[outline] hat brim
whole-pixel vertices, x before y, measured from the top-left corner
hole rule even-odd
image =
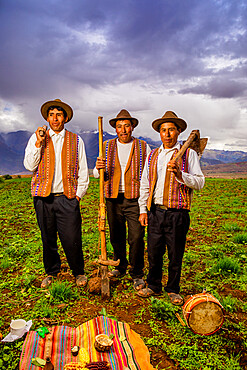
[[[152,126],[157,132],[161,131],[159,129],[161,124],[167,122],[172,122],[179,126],[179,127],[181,130],[182,133],[187,127],[187,124],[183,119],[179,118],[159,118],[152,122]]]
[[[48,101],[44,103],[41,107],[41,113],[44,119],[47,120],[48,117],[47,112],[49,108],[49,107],[53,106],[57,106],[63,108],[67,114],[68,121],[67,119],[66,123],[70,121],[72,119],[73,115],[73,111],[71,107],[67,104],[63,102],[60,102],[56,100],[51,100],[53,101]]]
[[[133,129],[134,128],[138,125],[139,121],[135,118],[121,117],[117,117],[119,118],[116,118],[109,120],[110,125],[115,128],[116,128],[116,122],[120,120],[128,120],[132,122]]]

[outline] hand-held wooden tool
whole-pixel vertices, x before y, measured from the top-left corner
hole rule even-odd
[[[48,127],[45,125],[41,127],[43,128],[39,130],[39,134],[41,137],[45,136],[45,134],[47,130]]]
[[[99,228],[101,244],[101,259],[106,262],[107,259],[106,245],[105,228],[105,223],[106,215],[104,197],[104,169],[99,169],[100,177],[100,196],[99,219]],[[102,298],[110,298],[110,286],[108,274],[108,265],[101,265],[101,294]],[[102,123],[103,117],[98,117],[99,142],[99,157],[103,157],[103,130]]]
[[[98,261],[101,267],[101,294],[102,298],[110,298],[110,287],[108,273],[108,265],[116,266],[119,265],[120,260],[116,261],[107,260],[106,240],[105,231],[106,212],[104,198],[104,170],[103,168],[99,170],[100,176],[100,196],[99,219],[99,228],[101,243],[101,255]],[[103,150],[103,132],[102,121],[103,117],[98,117],[99,141],[99,157],[104,157]]]
[[[206,138],[200,138],[200,134],[199,130],[192,130],[188,138],[183,144],[180,149],[176,154],[173,159],[178,162],[182,157],[185,152],[188,148],[191,148],[196,151],[200,158],[206,146],[208,139]]]

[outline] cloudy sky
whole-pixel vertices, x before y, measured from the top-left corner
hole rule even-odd
[[[113,132],[108,123],[109,119],[115,117],[122,108],[128,109],[140,122],[135,131],[136,136],[148,136],[155,140],[159,140],[159,135],[152,129],[151,124],[154,119],[162,117],[166,110],[172,110],[187,121],[188,128],[183,135],[187,137],[192,129],[199,129],[203,137],[209,137],[209,148],[247,151],[247,0],[44,0],[40,1],[28,0],[0,0],[1,56],[0,85],[0,132],[9,132],[21,129],[33,131],[44,122],[40,114],[40,107],[44,101],[60,98],[74,108],[74,119],[69,123],[71,131],[97,130],[97,116],[104,116],[104,130]]]

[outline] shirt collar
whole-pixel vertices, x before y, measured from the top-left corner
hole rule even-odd
[[[127,143],[121,143],[117,137],[117,143],[121,145],[121,144],[124,145],[128,144],[132,144],[134,140],[134,137],[132,137],[131,141]]]
[[[50,137],[53,137],[55,135],[61,136],[63,139],[65,135],[65,129],[64,129],[57,134],[56,134],[50,127],[49,132]]]
[[[164,152],[162,153],[166,153],[165,154],[171,151],[173,151],[177,149],[179,150],[180,149],[180,145],[178,141],[172,148],[165,149],[163,145],[163,142],[161,145],[159,149],[159,153]]]

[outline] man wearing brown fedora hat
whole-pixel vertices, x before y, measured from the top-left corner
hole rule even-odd
[[[33,172],[33,176],[31,184],[31,193],[33,197],[38,224],[40,228],[43,246],[43,259],[45,270],[47,275],[40,285],[45,288],[51,284],[53,278],[60,272],[61,262],[58,252],[57,239],[58,234],[69,265],[72,272],[75,277],[77,286],[85,286],[87,282],[87,278],[84,273],[84,261],[82,249],[81,232],[81,217],[79,205],[80,200],[85,194],[87,190],[89,182],[88,170],[84,144],[81,138],[76,134],[71,132],[64,128],[65,124],[69,122],[73,115],[73,111],[71,107],[59,99],[55,99],[44,103],[41,108],[41,113],[43,117],[49,124],[50,128],[47,130],[46,126],[38,127],[36,131],[30,138],[25,151],[24,165],[26,169]]]
[[[144,168],[141,181],[139,202],[140,210],[140,215],[139,219],[142,226],[148,226],[148,249],[149,271],[147,278],[147,287],[138,291],[138,295],[145,298],[154,295],[159,295],[162,290],[162,277],[163,257],[167,245],[169,263],[168,270],[168,280],[165,289],[172,303],[176,305],[183,305],[183,298],[179,295],[180,289],[180,281],[182,261],[185,247],[186,237],[189,227],[190,222],[189,213],[193,190],[200,190],[204,185],[204,177],[201,170],[197,153],[191,149],[187,149],[181,160],[178,162],[173,159],[181,146],[177,140],[180,133],[185,130],[187,126],[186,122],[171,111],[167,111],[162,118],[157,119],[152,123],[153,129],[160,133],[162,145],[151,152]]]
[[[105,178],[104,187],[106,202],[108,220],[110,232],[110,240],[114,250],[114,260],[121,259],[118,268],[108,273],[110,277],[120,277],[126,273],[128,262],[126,255],[126,221],[128,228],[129,258],[130,268],[129,272],[134,282],[134,289],[138,290],[146,286],[143,280],[144,254],[144,227],[140,225],[138,220],[139,216],[139,210],[138,201],[141,176],[146,157],[151,150],[145,141],[134,138],[132,135],[134,129],[138,124],[138,120],[132,117],[127,110],[122,109],[117,116],[109,121],[110,125],[116,129],[117,138],[104,142],[104,158],[98,157],[94,171],[94,176],[99,177],[98,170],[104,168],[105,172]]]

